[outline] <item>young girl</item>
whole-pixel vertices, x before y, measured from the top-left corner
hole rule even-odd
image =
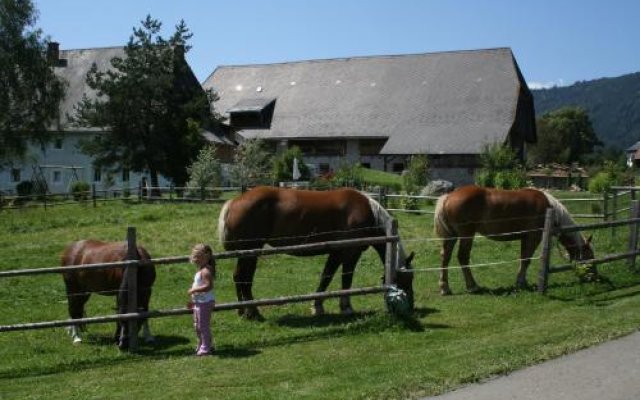
[[[195,331],[198,338],[198,345],[196,349],[196,356],[210,355],[215,349],[212,339],[210,324],[211,316],[215,300],[213,285],[215,278],[215,263],[212,250],[210,246],[203,244],[198,244],[193,247],[190,257],[190,262],[196,265],[197,269],[192,286],[188,291],[191,298]]]

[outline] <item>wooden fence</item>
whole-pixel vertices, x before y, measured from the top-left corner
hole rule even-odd
[[[565,226],[557,228],[552,228],[553,214],[553,209],[548,209],[546,215],[542,241],[541,260],[541,266],[538,279],[538,289],[541,293],[545,292],[548,286],[549,274],[575,269],[574,263],[554,266],[550,265],[550,242],[552,236],[564,233],[579,232],[587,230],[604,229],[610,228],[615,229],[616,227],[628,225],[630,228],[630,234],[628,240],[627,252],[615,254],[610,254],[603,257],[584,261],[578,261],[577,264],[597,265],[626,259],[631,270],[635,270],[636,257],[640,254],[638,247],[638,229],[640,222],[640,204],[637,200],[633,200],[631,208],[631,217],[627,219],[597,223],[587,224],[582,224],[574,226]]]
[[[384,284],[377,286],[279,297],[275,298],[233,302],[214,305],[214,311],[231,310],[251,306],[278,305],[345,296],[365,295],[384,292],[395,283],[399,253],[397,244],[399,240],[397,220],[393,219],[386,228],[386,236],[373,237],[321,242],[310,244],[248,250],[229,251],[215,254],[216,259],[240,258],[251,256],[265,256],[302,251],[328,251],[340,248],[386,243],[385,278]],[[141,312],[137,312],[136,270],[143,263],[136,259],[138,253],[134,251],[128,255],[128,260],[119,262],[29,269],[23,269],[0,272],[0,278],[56,273],[78,270],[116,268],[125,267],[128,281],[127,299],[128,313],[86,318],[6,325],[0,325],[0,332],[49,328],[83,324],[104,323],[118,321],[129,321],[129,332],[137,332],[138,319],[166,317],[191,313],[192,311],[187,308]],[[189,261],[188,255],[152,259],[148,262],[158,265],[185,263]],[[136,249],[136,229],[130,226],[127,231],[128,249]],[[137,348],[137,335],[131,334],[130,339],[130,350],[134,352]]]

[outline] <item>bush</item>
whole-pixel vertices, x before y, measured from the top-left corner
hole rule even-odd
[[[603,193],[609,190],[611,186],[615,183],[609,173],[605,172],[598,172],[594,177],[590,179],[588,186],[588,190],[592,193]]]
[[[89,198],[89,194],[91,187],[89,183],[81,181],[77,181],[72,184],[70,189],[72,196],[75,201],[84,201]]]
[[[29,181],[22,181],[16,185],[16,189],[17,195],[21,197],[25,197],[25,200],[29,200],[34,192],[34,186],[33,182]]]

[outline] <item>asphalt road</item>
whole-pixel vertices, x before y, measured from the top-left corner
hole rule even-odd
[[[627,336],[617,339],[521,370],[480,383],[470,385],[439,396],[424,398],[423,400],[572,400],[640,400],[640,331]]]

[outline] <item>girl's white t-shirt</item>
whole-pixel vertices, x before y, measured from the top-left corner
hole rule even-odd
[[[197,292],[192,294],[192,298],[194,303],[204,303],[208,302],[215,301],[215,298],[213,290],[210,290],[206,292]],[[198,287],[203,285],[203,280],[201,277],[201,271],[198,271],[194,276],[194,280],[192,286],[192,288]]]

